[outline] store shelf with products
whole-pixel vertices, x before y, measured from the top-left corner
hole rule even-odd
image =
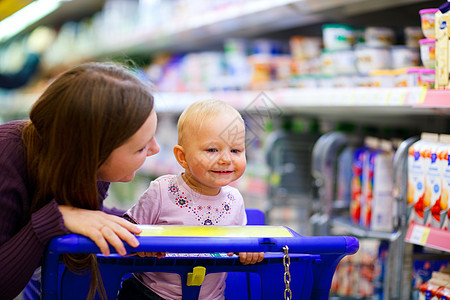
[[[363,87],[354,87],[350,88],[300,88],[276,89],[265,91],[237,91],[203,92],[161,93],[156,97],[162,100],[159,107],[160,111],[179,111],[192,102],[198,99],[212,97],[223,99],[241,110],[254,109],[251,104],[260,97],[266,98],[282,108],[297,109],[304,111],[310,107],[314,108],[321,107],[337,108],[342,107],[346,109],[351,108],[357,109],[374,114],[378,112],[397,114],[417,114],[436,113],[431,108],[442,108],[442,113],[449,112],[444,109],[450,109],[450,103],[449,99],[450,91],[429,89],[422,87],[405,87],[385,88]]]
[[[409,181],[408,160],[412,156],[411,147],[420,139],[414,136],[388,147],[387,143],[383,144],[383,139],[367,137],[362,140],[349,139],[349,133],[335,131],[321,136],[315,146],[313,153],[314,168],[312,173],[315,179],[323,179],[317,183],[320,206],[316,214],[322,214],[321,218],[315,217],[312,221],[321,219],[325,221],[314,223],[317,233],[348,234],[359,237],[363,253],[367,243],[367,254],[375,261],[375,265],[383,265],[382,282],[384,299],[417,299],[411,296],[418,291],[417,281],[411,281],[411,278],[419,278],[424,266],[415,261],[420,260],[442,260],[442,265],[447,265],[450,261],[450,256],[441,253],[437,256],[430,252],[425,256],[417,257],[410,241],[418,245],[442,250],[450,246],[448,237],[450,232],[427,227],[409,228],[407,222],[409,218],[407,204],[412,189]],[[355,258],[344,264],[339,272],[345,273],[349,265],[363,276],[380,274],[362,270],[362,260]],[[368,290],[353,289],[349,292],[337,286],[336,292],[343,296],[364,294]],[[350,204],[346,206],[333,204],[343,201]],[[439,153],[443,153],[447,147],[442,144]],[[326,207],[333,207],[331,211]],[[371,281],[373,285],[377,281]]]
[[[311,35],[320,36],[322,25],[330,22],[354,24],[355,27],[374,26],[397,26],[396,30],[400,32],[407,26],[417,26],[419,20],[418,11],[419,7],[437,7],[441,2],[434,0],[371,1],[365,0],[315,1],[294,0],[272,1],[227,1],[219,5],[200,1],[193,1],[188,4],[182,1],[154,3],[150,1],[110,1],[100,0],[90,1],[61,1],[57,10],[41,20],[31,25],[14,38],[0,43],[0,50],[7,51],[16,41],[19,49],[23,47],[21,40],[34,28],[41,25],[57,28],[58,38],[43,57],[44,67],[55,70],[87,60],[126,59],[137,57],[151,57],[162,52],[183,53],[191,51],[199,51],[223,49],[223,41],[230,38],[259,39],[272,34],[274,40],[285,40],[294,35]],[[17,51],[12,51],[7,56],[18,56]]]
[[[130,57],[137,55],[151,56],[156,53],[164,52],[183,53],[187,51],[202,51],[209,48],[210,43],[223,48],[225,39],[241,37],[255,39],[263,37],[271,32],[281,33],[283,29],[292,29],[300,34],[305,26],[313,26],[320,29],[323,23],[336,22],[338,12],[340,21],[351,21],[354,16],[373,16],[376,12],[376,19],[381,20],[389,19],[393,11],[401,15],[415,16],[415,22],[405,22],[402,18],[397,19],[401,28],[414,24],[418,24],[420,19],[416,7],[437,6],[439,1],[382,1],[350,0],[314,2],[299,0],[267,1],[230,1],[220,5],[207,4],[197,5],[195,1],[186,6],[176,1],[166,4],[152,4],[141,2],[112,1],[96,0],[97,9],[104,5],[90,20],[84,20],[79,16],[86,1],[63,2],[55,12],[31,26],[59,24],[60,28],[57,39],[44,57],[45,66],[64,66],[87,60],[104,60],[118,55]],[[424,102],[424,88],[330,88],[324,87],[299,89],[293,88],[272,88],[270,84],[256,89],[265,91],[267,98],[290,113],[315,114],[319,113],[328,116],[343,115],[349,113],[353,116],[362,115],[366,117],[372,115],[424,115],[437,113],[432,100]],[[179,112],[186,104],[195,99],[213,96],[230,102],[241,109],[252,109],[251,105],[260,93],[255,91],[202,93],[192,92],[181,93],[160,93],[159,108],[161,112]],[[20,92],[13,107],[5,106],[4,114],[14,114],[14,107],[18,107],[23,113],[29,106],[28,100],[22,105]],[[70,11],[76,12],[79,23],[70,22],[62,23],[61,14],[69,19]],[[94,15],[93,4],[86,10],[86,14]],[[447,114],[445,104],[439,113]],[[241,91],[251,87],[242,85]],[[364,22],[352,20],[361,26]],[[228,90],[227,86],[217,88]],[[157,20],[165,20],[155,25]],[[278,37],[287,40],[284,35]],[[169,85],[176,91],[175,85]],[[125,14],[124,18],[120,18],[121,14]],[[290,86],[284,82],[282,86]],[[136,16],[131,20],[130,15]]]
[[[163,51],[173,51],[180,52],[201,50],[221,43],[224,38],[232,36],[253,36],[283,29],[297,27],[302,25],[320,22],[322,18],[318,15],[308,15],[300,12],[294,7],[303,1],[295,0],[284,0],[280,1],[250,1],[232,2],[219,8],[212,5],[209,10],[196,10],[193,4],[193,10],[189,14],[175,13],[170,17],[168,21],[157,27],[144,27],[136,25],[137,30],[131,30],[125,34],[120,34],[117,41],[117,37],[105,37],[101,46],[93,52],[92,56],[99,57],[125,52],[131,54],[153,53]],[[347,0],[341,2],[351,2]]]
[[[48,67],[56,69],[87,60],[104,60],[123,57],[152,59],[163,52],[171,52],[173,58],[190,51],[209,51],[218,49],[223,55],[224,39],[231,38],[257,39],[267,37],[288,41],[289,37],[297,35],[321,34],[322,25],[328,23],[344,23],[359,26],[392,26],[402,37],[405,26],[420,26],[419,7],[438,7],[443,1],[405,0],[356,0],[322,1],[289,0],[277,1],[228,1],[227,5],[215,6],[209,1],[189,1],[205,5],[158,9],[150,6],[145,10],[138,6],[129,6],[152,1],[110,1],[96,0],[87,2],[107,4],[93,18],[85,21],[78,15],[79,23],[62,22],[58,11],[32,26],[57,24],[65,35],[44,60]],[[294,82],[272,83],[255,87],[250,85],[251,79],[245,77],[241,86],[227,86],[228,76],[220,86],[202,86],[200,90],[178,89],[178,82],[170,82],[159,92],[155,93],[156,109],[163,119],[178,114],[193,101],[208,98],[218,98],[231,104],[243,112],[251,114],[263,113],[266,117],[283,118],[301,117],[316,118],[337,123],[343,121],[374,124],[378,128],[396,128],[401,127],[447,133],[450,125],[450,91],[433,89],[420,86],[395,87],[332,87],[318,84],[314,87],[302,87]],[[401,228],[391,232],[369,230],[355,225],[345,218],[331,218],[328,224],[335,229],[361,238],[390,243],[388,270],[385,279],[385,299],[400,299],[400,295],[408,294],[410,282],[410,269],[406,260],[413,244],[434,247],[435,239],[442,244],[449,236],[430,228],[429,238],[423,243],[424,233],[415,241],[416,232],[428,232],[426,228],[416,227],[408,230]],[[38,98],[37,94],[23,94],[19,92],[0,94],[0,117],[5,121],[20,116],[25,117],[33,102]],[[175,170],[176,163],[168,165],[166,157],[143,167],[140,174],[146,178]],[[261,196],[267,193],[268,179],[257,177],[253,182],[244,182],[249,186],[259,185],[260,194],[254,195],[254,202],[263,206]],[[202,64],[209,66],[216,64],[203,59],[195,65],[194,74],[221,82],[222,78],[201,68]],[[70,10],[81,11],[69,6],[86,1],[67,1],[61,4],[66,19],[70,21]],[[290,211],[293,221],[298,223],[299,217]],[[254,175],[266,174],[258,169]],[[94,11],[90,10],[86,17],[93,16]],[[357,79],[350,76],[346,80],[350,82]],[[283,216],[285,212],[280,210],[279,217]],[[404,242],[407,232],[410,236]],[[182,82],[187,86],[192,82]],[[249,64],[248,56],[244,61]],[[185,1],[179,3],[187,5]]]
[[[396,10],[404,15],[410,6],[416,4],[427,3],[431,6],[436,6],[437,1],[423,0],[380,1],[358,0],[322,1],[287,0],[277,1],[229,1],[218,4],[193,1],[189,5],[183,2],[155,3],[148,1],[107,1],[103,0],[87,1],[61,1],[57,10],[26,28],[21,32],[26,33],[32,28],[40,25],[62,27],[64,20],[84,20],[77,30],[77,34],[71,37],[78,39],[73,43],[65,38],[65,41],[72,45],[66,54],[53,60],[54,64],[75,60],[80,61],[88,59],[126,54],[130,55],[155,53],[162,51],[174,51],[178,52],[195,51],[218,45],[227,37],[253,37],[309,25],[319,26],[339,16],[339,19],[348,19],[352,17],[387,10]],[[382,13],[372,19],[385,20]]]
[[[343,19],[356,15],[386,9],[400,8],[414,3],[427,2],[418,0],[412,1],[378,1],[375,6],[372,1],[362,0],[318,1],[291,0],[273,1],[268,0],[264,1],[231,1],[227,5],[217,6],[213,5],[203,11],[201,4],[199,11],[193,4],[193,9],[186,14],[174,12],[169,21],[156,28],[140,27],[145,29],[133,30],[120,36],[120,43],[115,39],[105,39],[103,44],[96,56],[109,55],[125,51],[132,54],[165,51],[192,51],[201,50],[221,43],[223,39],[231,36],[240,37],[253,37],[279,31],[285,29],[291,29],[313,24],[322,24],[330,18],[330,14],[338,14]]]
[[[380,116],[387,117],[384,121],[385,124],[393,123],[406,124],[417,122],[413,116],[439,116],[444,117],[450,115],[450,91],[429,89],[422,87],[388,88],[356,87],[354,88],[299,88],[277,89],[266,91],[228,91],[206,92],[183,92],[171,93],[163,92],[155,94],[156,108],[159,113],[179,113],[191,103],[199,99],[216,98],[228,102],[239,110],[251,113],[263,109],[271,109],[275,107],[285,114],[298,114],[327,117],[337,119],[343,116],[348,119],[357,118],[368,120],[372,117],[377,121]],[[26,115],[32,104],[40,95],[24,93],[8,93],[0,97],[0,116],[8,120],[11,116]]]
[[[396,118],[388,118],[384,120],[385,124],[394,123],[402,124],[415,123],[414,116],[450,116],[450,103],[446,98],[450,97],[450,91],[444,90],[432,90],[421,87],[413,88],[384,88],[362,87],[360,88],[301,88],[277,89],[266,91],[229,91],[207,92],[155,93],[156,108],[159,113],[179,113],[191,103],[199,99],[216,98],[228,102],[243,112],[254,113],[262,109],[278,109],[284,114],[299,114],[331,118],[336,119],[343,118],[349,120],[357,118],[368,120],[372,117],[377,121],[379,116]],[[16,116],[25,116],[33,103],[38,98],[40,94],[19,93],[4,94],[0,98],[0,116],[7,120]]]
[[[443,103],[439,106],[425,106],[424,103],[430,103],[428,97],[434,95],[434,91],[422,87],[412,88],[387,88],[360,87],[356,88],[300,88],[278,89],[263,91],[228,91],[206,92],[157,93],[155,97],[156,101],[156,108],[159,113],[179,113],[191,103],[199,99],[216,98],[228,102],[245,114],[262,114],[268,116],[302,116],[338,122],[342,120],[368,124],[398,127],[412,128],[433,131],[448,131],[450,125],[447,118],[450,114],[450,104]],[[450,98],[450,90],[445,92]]]

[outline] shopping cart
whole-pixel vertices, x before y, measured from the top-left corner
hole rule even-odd
[[[99,265],[108,299],[115,299],[123,279],[131,273],[148,271],[178,273],[182,281],[183,299],[197,299],[201,282],[206,274],[217,272],[228,272],[227,285],[225,294],[227,299],[297,299],[328,299],[331,282],[336,266],[344,256],[356,253],[359,246],[357,238],[345,236],[305,237],[283,226],[250,225],[246,226],[197,226],[151,225],[143,227],[143,232],[138,238],[140,244],[139,248],[126,247],[129,252],[139,251],[150,252],[193,253],[266,252],[263,262],[252,265],[242,265],[237,257],[232,257],[211,255],[207,257],[190,257],[142,258],[137,256],[125,257],[114,254],[107,257],[101,255],[97,246],[88,238],[75,234],[54,238],[49,245],[44,262],[42,280],[42,299],[84,299],[89,287],[90,277],[89,273],[80,275],[70,272],[61,262],[60,255],[64,253],[97,253]]]

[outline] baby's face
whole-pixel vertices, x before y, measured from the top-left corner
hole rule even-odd
[[[224,113],[213,118],[209,121],[203,123],[203,126],[196,131],[189,134],[184,142],[184,146],[186,158],[189,167],[186,169],[184,177],[190,187],[200,193],[207,195],[215,195],[220,191],[220,187],[225,186],[238,179],[242,175],[245,170],[246,165],[245,148],[245,126],[242,120],[236,114]]]

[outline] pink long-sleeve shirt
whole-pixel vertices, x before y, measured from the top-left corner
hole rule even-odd
[[[150,186],[131,209],[127,211],[126,215],[139,224],[178,225],[202,226],[207,225],[246,225],[247,221],[243,198],[237,189],[229,186],[222,187],[218,195],[214,196],[207,196],[195,192],[183,181],[181,174],[175,175],[165,175],[151,182]],[[182,300],[181,288],[181,281],[179,275],[171,273],[153,272],[135,274],[135,277],[150,289],[165,299],[176,300]],[[200,290],[199,299],[208,300],[223,300],[224,296],[226,273],[211,273],[206,276]]]

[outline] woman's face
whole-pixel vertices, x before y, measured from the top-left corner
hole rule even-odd
[[[98,170],[97,180],[111,182],[130,182],[134,177],[136,172],[143,164],[147,157],[158,153],[160,149],[155,137],[157,122],[157,117],[154,109],[137,132],[132,136],[122,145],[115,149],[101,166]]]

